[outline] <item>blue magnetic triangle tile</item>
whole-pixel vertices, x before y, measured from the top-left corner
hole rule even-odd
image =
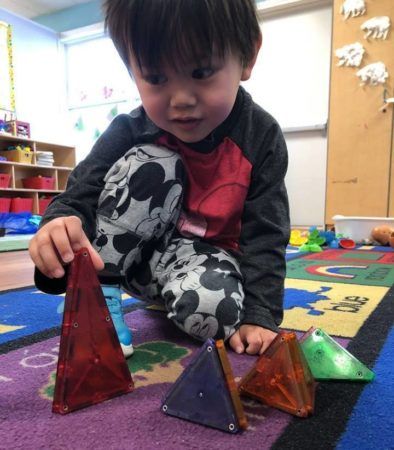
[[[193,360],[184,371],[167,394],[162,405],[162,410],[167,414],[232,433],[238,432],[241,428],[236,414],[215,343],[212,339],[208,339]]]

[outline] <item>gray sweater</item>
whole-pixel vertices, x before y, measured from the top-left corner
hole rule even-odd
[[[217,216],[208,220],[206,240],[230,250],[237,255],[244,280],[245,299],[242,323],[259,325],[276,331],[283,318],[283,295],[285,272],[285,250],[289,236],[289,215],[288,202],[284,179],[287,168],[287,149],[281,130],[275,119],[255,103],[246,91],[240,86],[234,107],[227,119],[204,140],[194,144],[185,144],[157,127],[147,116],[142,106],[127,114],[117,116],[96,143],[88,156],[74,169],[69,178],[66,190],[55,198],[46,210],[41,226],[56,217],[75,215],[80,217],[85,232],[91,241],[95,236],[97,203],[104,184],[104,178],[110,167],[134,145],[144,143],[155,143],[168,146],[180,153],[189,175],[188,184],[183,207],[185,211],[211,217],[210,211]],[[65,279],[49,279],[36,269],[35,280],[37,287],[45,292],[56,293],[64,292],[66,284]],[[203,190],[204,198],[197,198],[194,193]]]

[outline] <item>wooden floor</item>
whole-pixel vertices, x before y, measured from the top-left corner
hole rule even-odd
[[[0,291],[34,285],[34,265],[30,259],[28,251],[13,251],[11,252],[0,252]]]

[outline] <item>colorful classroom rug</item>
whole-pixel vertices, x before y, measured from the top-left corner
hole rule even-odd
[[[135,338],[135,355],[127,361],[136,386],[133,393],[63,416],[52,414],[51,409],[59,345],[60,316],[56,312],[62,297],[41,295],[34,289],[21,290],[0,294],[0,449],[155,449],[296,449],[393,449],[394,366],[393,362],[394,334],[392,330],[394,291],[392,287],[394,270],[393,253],[376,248],[352,250],[331,250],[314,254],[301,254],[294,249],[288,252],[288,277],[286,281],[284,328],[294,330],[300,335],[311,326],[321,327],[375,372],[376,378],[370,384],[342,382],[322,382],[318,384],[314,416],[306,419],[297,418],[249,399],[243,401],[249,424],[248,430],[236,435],[229,434],[165,415],[160,410],[162,398],[190,361],[200,346],[175,328],[162,312],[146,308],[145,303],[125,298],[126,320],[133,330]],[[257,358],[228,351],[228,355],[237,381],[250,370]],[[12,308],[12,296],[16,306]]]

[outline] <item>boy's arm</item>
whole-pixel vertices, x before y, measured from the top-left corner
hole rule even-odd
[[[77,166],[72,172],[68,180],[66,190],[55,198],[48,207],[42,219],[41,226],[58,217],[76,216],[81,219],[83,228],[87,236],[90,240],[94,237],[96,218],[96,211],[99,197],[104,186],[104,177],[112,165],[129,149],[135,144],[135,131],[129,115],[123,114],[116,117],[104,133],[99,138],[86,158],[81,162]]]
[[[275,123],[268,130],[261,145],[260,153],[253,167],[252,178],[244,208],[240,240],[241,255],[241,271],[244,277],[244,287],[245,297],[242,324],[253,324],[276,332],[283,318],[283,304],[284,282],[286,272],[285,251],[288,242],[290,230],[289,210],[287,194],[284,182],[288,161],[286,145],[280,127]]]
[[[48,207],[41,222],[39,232],[47,224],[57,218],[69,218],[73,216],[80,219],[83,231],[90,242],[94,238],[96,225],[96,213],[99,197],[104,186],[104,177],[112,165],[128,150],[137,143],[152,139],[158,129],[147,118],[142,108],[138,108],[129,115],[123,114],[116,117],[105,132],[97,141],[89,155],[71,173],[68,181],[66,191],[57,196]],[[36,268],[35,273],[35,283],[37,287],[45,292],[54,293],[64,292],[66,283],[66,276],[58,278],[49,278]]]

